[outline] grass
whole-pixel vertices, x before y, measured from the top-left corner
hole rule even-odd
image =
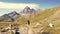
[[[33,32],[40,34],[40,30],[41,32],[40,28],[42,28],[42,30],[47,31],[51,34],[60,34],[60,20],[59,22],[60,19],[58,20],[47,22],[49,20],[50,20],[50,17],[54,18],[51,16],[55,14],[55,12],[59,9],[57,8],[58,9],[52,8],[51,9],[47,9],[42,12],[40,12],[36,14],[32,15],[22,16],[14,22],[0,22],[0,27],[8,27],[11,23],[13,26],[13,27],[17,26],[21,27],[19,26],[23,27],[27,27],[27,21],[29,20],[30,21],[30,25]],[[49,27],[49,24],[50,22],[54,24],[54,27],[50,28],[52,27]],[[49,19],[48,20],[45,21],[45,19]],[[38,22],[38,26],[37,24]],[[52,20],[52,19],[51,18],[51,20]],[[39,32],[38,33],[38,31],[39,31]]]

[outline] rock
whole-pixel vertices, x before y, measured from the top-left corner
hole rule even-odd
[[[15,11],[7,14],[5,14],[0,17],[0,22],[4,22],[2,21],[8,22],[12,22],[21,16],[19,15],[21,14],[19,14]]]
[[[28,14],[33,14],[37,11],[34,9],[29,8],[31,7],[26,6],[23,10],[23,11],[19,13]]]

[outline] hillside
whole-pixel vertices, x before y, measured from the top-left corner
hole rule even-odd
[[[39,31],[42,31],[38,28],[43,28],[41,29],[46,31],[46,29],[49,33],[50,31],[50,34],[58,34],[56,33],[60,34],[59,31],[60,33],[60,28],[59,30],[60,26],[59,23],[60,25],[60,15],[59,17],[60,13],[60,7],[57,7],[53,8],[47,9],[41,12],[39,12],[35,14],[31,15],[26,15],[25,17],[25,15],[19,18],[16,22],[18,22],[23,25],[24,24],[28,25],[27,24],[28,19],[30,21],[30,25],[34,33],[36,29],[36,32]],[[48,27],[51,22],[54,26],[53,28]],[[38,30],[38,29],[39,29],[40,30]]]
[[[60,13],[60,7],[54,7],[56,8],[52,8],[44,10],[42,13],[39,13],[35,15],[34,15],[33,19],[32,16],[30,20],[32,25],[32,26],[36,26],[37,25],[37,28],[40,23],[40,26],[42,23],[42,27],[45,27],[41,29],[46,30],[48,31],[52,34],[60,34],[59,31],[60,33],[60,28],[59,30],[60,26],[59,23],[60,25],[60,15],[59,17]],[[47,25],[48,27],[50,23],[51,23],[55,26],[51,28],[47,27]],[[38,26],[37,23],[39,23]],[[46,28],[47,29],[45,29],[45,28]]]
[[[11,27],[19,26],[20,30],[22,26],[22,29],[24,28],[26,31],[27,32],[26,28],[29,27],[31,28],[29,29],[32,30],[32,34],[36,33],[39,34],[43,34],[41,33],[42,31],[50,34],[60,34],[60,7],[54,7],[56,8],[52,8],[41,11],[36,12],[38,13],[32,14],[27,14],[29,15],[25,14],[27,15],[22,15],[17,19],[13,22],[3,22],[4,23],[8,23],[6,25],[12,24],[13,26]],[[49,25],[50,23],[53,24],[53,27],[50,27]],[[30,24],[28,27],[28,21],[29,19]],[[5,26],[5,27],[9,27],[7,26]],[[2,22],[0,23],[2,24]],[[24,31],[25,30],[23,30],[23,31]],[[22,31],[21,30],[21,32],[22,32]],[[3,26],[3,27],[4,27],[4,26]]]

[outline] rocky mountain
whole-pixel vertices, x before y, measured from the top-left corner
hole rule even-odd
[[[37,11],[34,9],[29,8],[31,7],[26,6],[23,10],[23,11],[19,13],[28,14],[33,14]]]
[[[25,7],[24,10],[21,12],[19,12],[24,14],[34,14],[34,15],[25,15],[25,16],[22,16],[23,18],[25,18],[25,19],[30,19],[32,24],[33,22],[39,22],[39,21],[43,21],[44,22],[44,21],[49,21],[49,22],[54,21],[56,17],[56,21],[59,16],[58,16],[60,12],[60,7],[50,8],[50,9],[47,9],[40,12],[40,11],[38,13],[36,13],[37,11],[34,9],[29,8],[28,6]],[[17,19],[17,18],[19,18],[21,14],[17,13],[16,11],[6,14],[0,17],[0,23],[1,21],[8,21],[11,22]],[[17,20],[20,21],[19,19]],[[55,16],[56,14],[57,16]],[[21,19],[22,21],[24,21]],[[35,13],[36,13],[36,14]],[[58,15],[57,14],[58,14]]]
[[[22,14],[20,14],[15,11],[11,12],[12,13],[5,14],[1,16],[0,17],[0,22],[4,21],[6,22],[9,21],[7,22],[12,22],[18,18],[21,16],[19,15],[26,14],[32,14],[36,13],[36,10],[35,9],[31,9],[31,8],[27,6],[21,11],[23,12],[19,12]]]
[[[19,14],[15,11],[7,14],[2,15],[0,18],[0,22],[4,21],[7,22],[12,22],[21,16],[19,15],[21,14]]]

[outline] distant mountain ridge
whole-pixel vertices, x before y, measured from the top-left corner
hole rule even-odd
[[[16,19],[20,17],[20,14],[19,14],[15,11],[7,14],[5,14],[0,17],[0,22],[4,21],[7,22],[12,22]]]
[[[5,22],[14,22],[16,20],[17,21],[18,18],[18,21],[21,21],[19,19],[22,16],[23,18],[30,18],[32,22],[39,21],[41,20],[41,21],[51,21],[51,20],[54,20],[53,18],[55,18],[55,17],[57,18],[58,17],[59,17],[58,15],[59,15],[60,12],[60,7],[55,7],[55,8],[46,9],[46,10],[41,11],[39,10],[39,11],[36,11],[35,9],[32,9],[27,6],[22,10],[22,12],[18,13],[16,11],[13,11],[13,12],[7,14],[4,14],[4,15],[0,16],[0,22],[6,21]],[[51,15],[55,16],[55,17],[52,18]],[[56,15],[56,16],[54,14],[56,14],[57,13],[58,15]],[[22,14],[25,14],[25,15],[22,16]],[[29,15],[29,14],[33,14],[33,15]],[[28,14],[27,16],[26,14]],[[37,13],[37,12],[39,12]],[[57,16],[57,17],[56,16]],[[30,18],[31,17],[31,18]],[[48,20],[47,20],[48,19]]]
[[[0,22],[12,22],[19,18],[19,17],[23,14],[33,14],[37,11],[34,9],[29,9],[31,8],[27,6],[22,10],[23,11],[19,13],[23,13],[22,14],[20,14],[15,11],[11,12],[12,13],[5,14],[1,16],[0,17]]]

